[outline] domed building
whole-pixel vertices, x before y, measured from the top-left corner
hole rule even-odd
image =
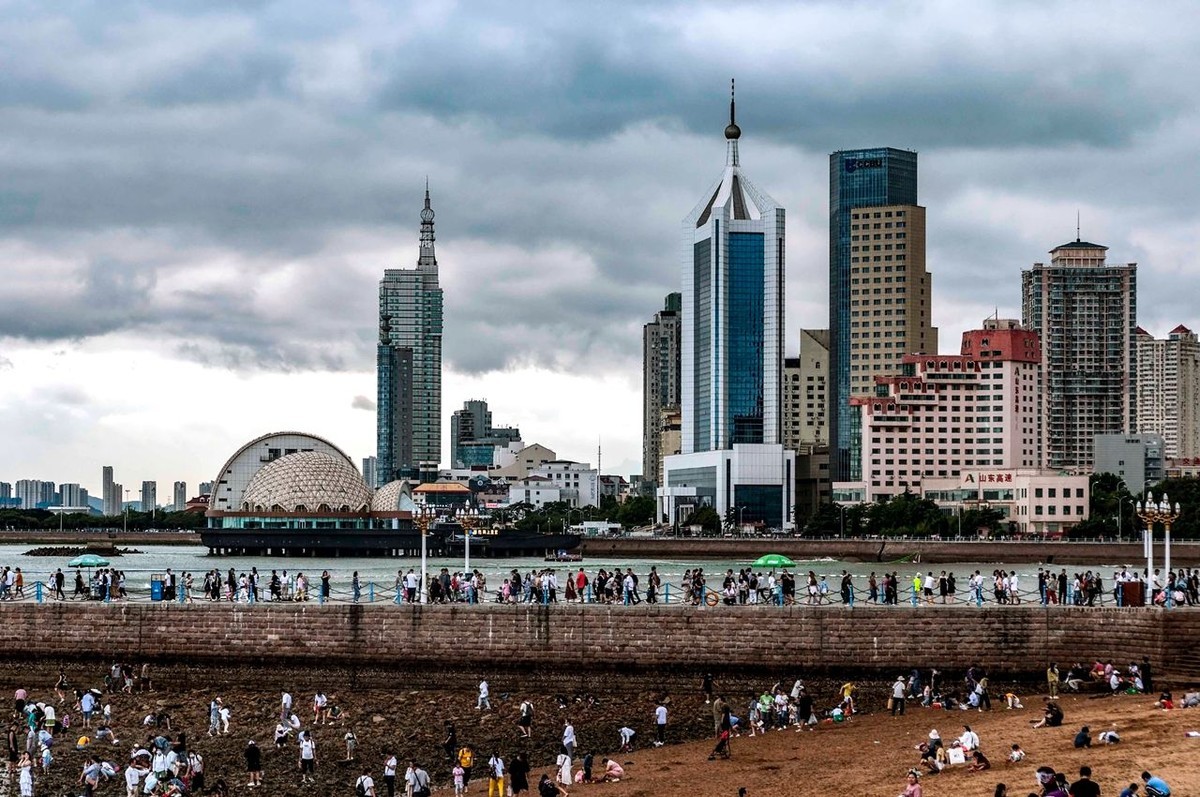
[[[412,486],[405,482],[394,482],[374,492],[348,455],[323,437],[297,432],[277,432],[260,437],[242,446],[227,460],[214,481],[213,493],[207,512],[208,526],[202,533],[203,542],[213,553],[288,555],[398,555],[419,550],[421,540],[413,526]]]

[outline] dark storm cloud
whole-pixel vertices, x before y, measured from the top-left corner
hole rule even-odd
[[[930,207],[930,262],[938,301],[973,301],[980,290],[1016,298],[1017,272],[1064,238],[1071,203],[1087,202],[1113,251],[1164,264],[1192,291],[1194,240],[1163,234],[1162,225],[1195,225],[1196,107],[1183,80],[1198,67],[1190,7],[1012,3],[973,6],[969,15],[953,4],[781,3],[607,3],[593,8],[557,3],[289,5],[237,2],[159,5],[113,2],[99,6],[8,5],[0,15],[0,247],[9,285],[0,295],[0,336],[40,340],[80,339],[130,331],[164,343],[181,356],[228,368],[363,370],[373,367],[376,281],[382,268],[413,263],[422,179],[432,177],[447,306],[446,361],[460,370],[481,371],[530,362],[570,371],[636,366],[642,325],[677,285],[678,224],[721,168],[728,76],[737,75],[744,162],[758,182],[789,208],[789,233],[792,312],[821,292],[828,150],[885,143],[921,150],[923,203]],[[1175,295],[1164,276],[1144,272],[1142,285]],[[36,275],[43,261],[55,264],[53,291]],[[810,310],[788,329],[823,324]]]

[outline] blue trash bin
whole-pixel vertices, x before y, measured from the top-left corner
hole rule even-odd
[[[161,602],[164,596],[164,581],[161,575],[156,574],[151,576],[150,589],[150,596],[152,601]]]

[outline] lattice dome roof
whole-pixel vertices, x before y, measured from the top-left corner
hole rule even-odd
[[[266,464],[254,475],[243,494],[242,511],[251,512],[279,511],[292,513],[305,512],[316,514],[322,511],[343,512],[366,512],[371,503],[371,490],[367,487],[355,466],[348,461],[320,451],[308,451],[285,455]]]
[[[388,513],[402,511],[411,511],[415,508],[411,496],[410,484],[404,480],[395,480],[384,485],[376,491],[371,503],[371,512]]]

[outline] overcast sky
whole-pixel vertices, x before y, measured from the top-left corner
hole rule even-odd
[[[993,312],[1020,317],[1019,271],[1074,236],[1078,210],[1084,238],[1109,246],[1111,262],[1139,262],[1139,323],[1160,337],[1180,322],[1196,328],[1200,277],[1200,124],[1194,82],[1200,71],[1200,8],[1193,3],[829,3],[300,2],[13,2],[0,3],[0,478],[81,482],[97,495],[104,463],[128,489],[154,478],[168,501],[171,481],[211,479],[235,447],[260,434],[289,427],[327,436],[357,460],[373,452],[377,283],[383,268],[414,265],[424,179],[431,180],[445,305],[444,416],[470,398],[489,398],[495,418],[570,458],[593,461],[602,440],[605,472],[640,472],[641,327],[679,283],[679,224],[723,168],[729,77],[737,76],[742,165],[788,212],[788,341],[794,354],[800,328],[827,325],[828,154],[835,149],[887,145],[920,151],[920,200],[928,209],[928,257],[943,351],[957,351],[959,334]]]

